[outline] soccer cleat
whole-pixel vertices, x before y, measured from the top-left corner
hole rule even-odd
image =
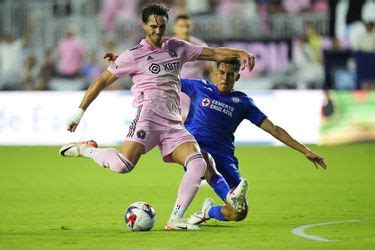
[[[238,186],[232,191],[227,194],[226,200],[237,212],[241,212],[244,210],[245,210],[247,195],[248,185],[248,180],[246,179],[242,179]]]
[[[77,157],[82,156],[83,150],[87,147],[93,147],[97,148],[98,146],[96,142],[92,140],[89,141],[72,143],[65,145],[60,148],[59,153],[61,156],[68,157]]]
[[[170,218],[165,227],[166,230],[201,230],[201,227],[199,226],[188,223],[185,219],[181,218]]]
[[[210,209],[210,208],[214,206],[214,202],[213,199],[209,198],[206,198],[204,202],[200,211],[197,212],[190,216],[190,217],[187,222],[194,225],[198,225],[210,219],[209,215],[208,217],[208,212]]]

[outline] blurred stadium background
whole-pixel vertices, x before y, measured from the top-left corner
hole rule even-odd
[[[213,46],[226,46],[246,49],[256,55],[256,66],[252,73],[244,72],[235,88],[249,94],[270,119],[283,127],[303,143],[320,145],[312,149],[325,156],[331,168],[325,172],[311,172],[308,163],[294,152],[283,148],[267,147],[280,144],[246,121],[236,131],[236,144],[242,144],[236,154],[242,164],[241,173],[252,181],[250,196],[252,204],[251,216],[239,224],[211,223],[211,228],[190,241],[199,244],[199,249],[212,249],[212,246],[239,249],[259,248],[276,249],[316,248],[337,249],[374,248],[374,201],[375,93],[375,0],[171,0],[162,2],[171,7],[168,35],[172,36],[175,17],[181,14],[189,14],[193,23],[193,35]],[[141,160],[139,171],[130,178],[103,171],[92,162],[83,160],[69,161],[58,157],[56,146],[72,141],[95,139],[101,145],[119,146],[133,118],[134,110],[131,106],[130,79],[122,79],[101,94],[86,113],[76,133],[72,134],[65,131],[65,120],[78,105],[85,89],[108,65],[102,58],[105,52],[112,51],[118,53],[138,43],[143,37],[139,17],[141,7],[152,1],[136,0],[0,0],[0,170],[0,214],[4,217],[0,226],[0,249],[55,249],[134,248],[186,248],[186,239],[194,234],[166,234],[161,230],[169,213],[182,172],[179,168],[166,168],[155,150]],[[150,201],[159,213],[156,228],[149,234],[127,235],[122,242],[122,209],[136,200]],[[317,243],[292,235],[289,230],[299,225],[338,220],[348,220],[373,218],[366,222],[325,229],[316,233],[339,241]],[[195,200],[189,213],[199,208],[202,200],[214,193],[207,187],[203,187]],[[153,177],[161,171],[165,173],[157,180]],[[33,145],[53,147],[24,147]],[[322,144],[345,144],[332,146]]]
[[[298,138],[306,143],[333,143],[375,139],[375,105],[373,89],[375,85],[375,1],[323,0],[225,0],[221,1],[207,0],[177,0],[173,1],[160,1],[171,7],[168,35],[172,36],[175,17],[181,14],[190,14],[193,24],[193,35],[213,46],[226,46],[247,49],[256,55],[257,63],[253,73],[244,72],[235,88],[249,94],[272,119],[288,129]],[[78,0],[32,1],[1,0],[0,8],[0,144],[45,144],[50,145],[63,143],[67,136],[62,132],[65,118],[78,103],[82,93],[66,92],[84,90],[109,65],[101,59],[104,53],[110,51],[118,53],[138,43],[143,36],[139,23],[140,8],[151,1],[131,0]],[[91,136],[108,145],[118,144],[132,119],[131,97],[128,91],[132,85],[130,79],[126,78],[113,85],[98,101],[96,115],[88,116],[76,138]],[[236,133],[237,143],[278,144],[274,140],[262,133],[252,131],[247,124],[241,126]],[[97,127],[105,126],[102,120],[110,120],[115,128],[109,132],[95,133]],[[116,117],[110,116],[105,109],[113,105],[124,107]],[[23,102],[28,105],[16,105]]]

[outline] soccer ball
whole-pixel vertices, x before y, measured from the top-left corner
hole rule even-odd
[[[135,202],[128,207],[125,213],[125,222],[129,229],[133,231],[148,231],[154,226],[156,218],[156,213],[153,207],[149,204],[145,202]]]

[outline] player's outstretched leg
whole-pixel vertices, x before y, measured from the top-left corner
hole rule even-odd
[[[210,185],[214,190],[217,195],[224,201],[232,206],[240,214],[245,208],[248,186],[248,179],[242,179],[234,190],[231,191],[229,186],[227,182],[223,176],[216,170],[216,165],[215,161],[211,155],[207,152],[201,152],[207,164],[207,168],[205,174],[205,178]]]
[[[82,157],[91,158],[98,163],[98,164],[115,172],[122,173],[127,173],[134,169],[134,164],[126,157],[115,149],[111,148],[97,148],[97,143],[91,140],[91,141],[72,143],[62,146],[60,150],[60,155],[67,157]]]
[[[231,205],[227,204],[218,206],[214,206],[214,203],[212,199],[206,199],[203,204],[202,209],[190,216],[188,220],[188,223],[196,225],[198,225],[209,220],[210,219],[215,219],[221,221],[240,221],[246,218],[248,211],[248,207],[246,202],[245,201],[245,206],[243,211],[241,212],[237,212]]]

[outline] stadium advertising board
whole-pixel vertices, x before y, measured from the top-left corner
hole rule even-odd
[[[0,92],[0,145],[58,145],[73,141],[95,139],[102,145],[119,145],[125,137],[135,112],[132,106],[132,94],[128,91],[105,91],[94,101],[86,113],[75,133],[68,133],[65,128],[65,120],[76,108],[83,96],[83,92]],[[375,103],[374,92],[361,92],[331,93],[331,104],[327,106],[327,95],[321,91],[302,91],[278,90],[276,91],[247,92],[253,99],[258,107],[275,123],[286,129],[297,139],[304,143],[331,143],[356,141],[365,138],[375,139]],[[281,145],[275,139],[248,121],[244,121],[236,131],[235,135],[237,144],[254,144]],[[324,110],[326,115],[322,116],[322,106]]]

